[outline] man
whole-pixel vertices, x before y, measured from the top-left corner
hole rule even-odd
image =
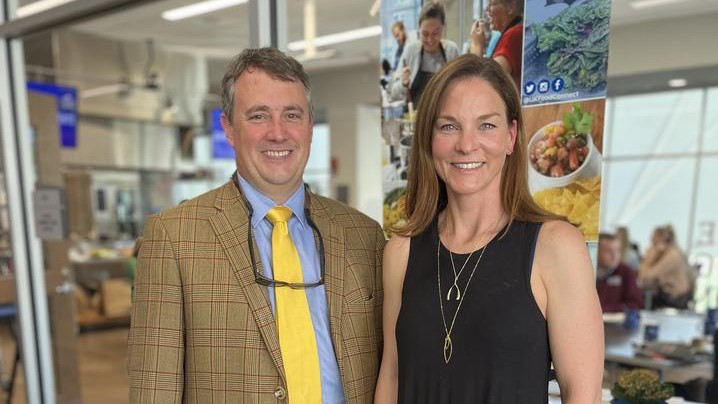
[[[396,71],[398,66],[399,61],[401,58],[407,38],[405,27],[402,21],[396,21],[392,26],[392,34],[395,39],[397,43],[397,48],[395,54],[394,64],[392,70]]]
[[[222,126],[236,153],[237,173],[224,185],[149,219],[139,256],[129,344],[130,402],[179,402],[278,403],[371,403],[381,354],[381,309],[383,297],[381,270],[384,237],[377,223],[355,210],[306,190],[301,179],[310,151],[313,120],[308,77],[298,62],[273,48],[246,49],[231,62],[222,81]]]
[[[637,284],[635,271],[620,261],[622,247],[620,240],[613,234],[600,233],[599,237],[597,275],[597,289],[603,312],[621,312],[627,309],[643,309],[643,296]]]

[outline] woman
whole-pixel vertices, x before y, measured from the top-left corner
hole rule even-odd
[[[533,201],[527,187],[527,155],[518,93],[508,74],[494,61],[466,54],[449,63],[430,80],[418,110],[406,199],[408,222],[386,245],[384,256],[384,351],[375,399],[376,403],[546,403],[550,361],[554,364],[565,403],[600,403],[603,359],[603,324],[590,260],[581,234],[573,226],[542,211]]]
[[[668,225],[655,229],[652,236],[651,245],[646,251],[644,258],[639,268],[638,281],[640,287],[653,292],[652,308],[671,307],[682,309],[687,308],[692,295],[694,275],[693,270],[689,265],[684,255],[676,244],[673,228]]]
[[[423,6],[419,18],[419,25],[420,41],[407,42],[402,55],[399,64],[397,77],[392,86],[392,100],[404,99],[417,105],[426,85],[431,77],[445,64],[459,56],[460,52],[458,46],[452,41],[442,39],[445,22],[445,15],[444,6],[437,2],[429,2]]]
[[[488,6],[488,12],[493,28],[502,33],[490,57],[502,66],[511,76],[517,87],[521,86],[522,57],[523,49],[523,16],[524,0],[490,0]],[[477,55],[482,56],[486,55],[487,40],[483,29],[477,24],[473,24],[471,34],[472,42],[470,50]]]

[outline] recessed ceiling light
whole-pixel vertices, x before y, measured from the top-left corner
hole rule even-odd
[[[668,83],[669,87],[673,88],[677,88],[684,87],[687,85],[687,80],[683,78],[676,78],[668,81]]]
[[[223,9],[242,4],[247,3],[249,0],[209,0],[169,10],[162,13],[162,18],[171,21],[175,21],[192,17]]]
[[[381,35],[382,29],[380,25],[377,25],[368,27],[317,37],[315,38],[314,42],[316,47],[326,46],[375,36]],[[288,43],[288,49],[291,51],[299,51],[304,50],[307,46],[306,41],[302,40],[300,41],[296,41]]]
[[[637,0],[630,3],[630,6],[635,9],[640,9],[653,7],[671,4],[688,1],[690,0]]]

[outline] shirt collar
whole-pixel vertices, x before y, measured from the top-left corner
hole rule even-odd
[[[266,216],[270,209],[278,205],[270,198],[263,194],[253,186],[238,173],[235,174],[244,196],[252,207],[253,213],[251,219],[252,228],[256,228]],[[305,196],[304,187],[302,183],[283,205],[291,209],[294,215],[299,221],[302,227],[307,226],[305,211]]]

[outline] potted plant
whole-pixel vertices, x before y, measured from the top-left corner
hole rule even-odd
[[[611,391],[614,398],[611,404],[664,404],[674,393],[674,388],[671,384],[662,383],[657,373],[646,369],[635,369],[622,373]]]

